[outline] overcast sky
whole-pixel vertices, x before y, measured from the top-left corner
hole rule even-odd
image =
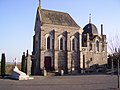
[[[0,0],[0,54],[5,53],[7,61],[11,61],[12,62],[16,57],[18,61],[21,61],[21,57],[22,53],[28,49],[30,54],[32,52],[33,42],[32,38],[34,34],[34,28],[36,12],[38,5],[38,1],[40,0]],[[120,31],[120,0],[42,0],[42,8],[52,10],[64,12],[68,12],[78,24],[79,26],[83,28],[87,23],[88,25],[89,15],[91,12],[92,23],[95,24],[99,32],[100,32],[100,25],[103,24],[104,26],[104,34],[108,35],[107,36],[107,40],[109,41],[109,38],[115,34],[117,33],[119,37]],[[0,57],[1,59],[1,55]]]

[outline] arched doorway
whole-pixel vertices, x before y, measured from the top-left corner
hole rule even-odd
[[[44,66],[46,71],[51,71],[52,70],[51,57],[49,56],[45,56]]]

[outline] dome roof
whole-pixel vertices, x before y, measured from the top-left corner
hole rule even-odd
[[[84,32],[82,33],[87,33],[95,35],[98,35],[98,31],[95,25],[91,23],[88,24],[83,28]]]

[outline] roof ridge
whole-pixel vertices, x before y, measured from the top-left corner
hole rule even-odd
[[[54,10],[45,9],[41,9],[41,10],[53,12],[63,13],[67,14],[69,13],[65,12]]]

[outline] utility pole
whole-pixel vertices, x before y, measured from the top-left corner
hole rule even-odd
[[[111,60],[112,64],[111,67],[112,71],[111,75],[114,75],[114,68],[113,57]]]
[[[120,84],[119,79],[119,58],[118,61],[118,75],[117,73],[118,81],[118,88],[119,90],[120,86],[119,82]]]

